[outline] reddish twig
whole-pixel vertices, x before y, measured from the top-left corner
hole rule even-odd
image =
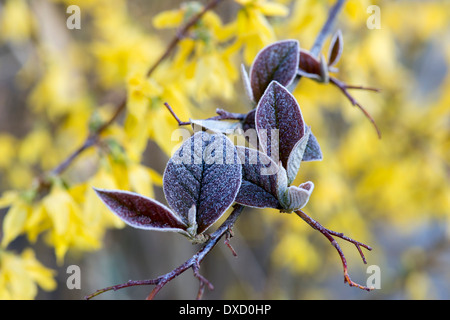
[[[217,116],[215,116],[205,119],[206,120],[241,120],[245,119],[246,115],[247,114],[235,113],[229,112],[223,109],[217,108],[216,110]],[[190,121],[181,121],[172,108],[166,101],[164,104],[168,110],[177,122],[179,126],[191,125],[193,123]]]
[[[233,236],[232,226],[229,226],[229,227],[225,235],[225,239],[224,242],[231,251],[234,257],[235,256],[236,258],[237,254],[233,247],[231,246],[230,241],[230,240],[234,235]]]
[[[155,287],[147,297],[147,299],[153,299],[160,290],[169,282],[187,270],[192,268],[194,275],[199,281],[200,285],[199,290],[197,295],[197,299],[200,299],[204,291],[206,285],[211,291],[214,287],[208,280],[199,273],[200,265],[203,260],[206,256],[214,247],[218,242],[222,236],[229,232],[229,230],[234,224],[241,213],[244,207],[240,205],[235,205],[229,216],[225,221],[210,237],[204,246],[193,256],[178,267],[167,273],[154,279],[144,280],[129,281],[125,283],[100,289],[84,298],[87,299],[91,299],[107,291],[113,291],[134,286],[147,285],[155,285]]]
[[[369,287],[361,285],[351,280],[348,271],[348,267],[346,259],[344,254],[342,250],[337,242],[333,237],[334,236],[338,237],[355,245],[359,252],[361,256],[364,263],[367,263],[364,255],[361,249],[362,246],[371,252],[372,248],[362,243],[350,238],[343,235],[343,233],[339,233],[328,229],[324,227],[318,222],[313,219],[301,210],[299,210],[294,212],[313,228],[317,230],[321,233],[327,238],[337,251],[341,259],[343,265],[344,273],[344,282],[348,283],[352,287],[357,287],[363,290],[370,291],[374,289],[373,287]]]
[[[180,120],[179,118],[173,110],[171,106],[166,102],[164,104],[168,110],[177,122],[179,126],[189,125],[192,123],[189,121],[185,122]]]
[[[340,89],[341,91],[347,98],[352,104],[353,106],[357,106],[364,114],[369,121],[371,122],[375,129],[379,138],[381,138],[381,133],[374,120],[371,115],[367,112],[363,106],[359,103],[353,97],[348,91],[348,89],[353,89],[368,90],[372,91],[379,92],[379,90],[375,88],[372,88],[360,86],[350,86],[335,78],[330,76],[329,78],[330,82],[331,83]]]

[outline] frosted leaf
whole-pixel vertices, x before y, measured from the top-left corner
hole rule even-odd
[[[227,137],[221,134],[209,134],[205,132],[198,132],[181,145],[169,161],[165,170],[163,180],[163,188],[168,203],[187,225],[188,221],[188,213],[194,204],[196,208],[197,233],[202,233],[223,215],[223,214],[233,203],[241,184],[242,170],[235,147]]]
[[[246,206],[260,208],[265,208],[269,207],[274,208],[281,208],[277,198],[277,174],[279,167],[265,154],[254,149],[239,146],[236,147],[242,166],[242,183],[238,194],[235,200],[236,202]]]
[[[241,65],[241,73],[242,79],[244,86],[245,91],[250,101],[254,102],[254,98],[252,89],[249,77],[244,65],[242,63]]]
[[[298,40],[283,40],[270,45],[261,50],[256,57],[250,69],[250,82],[254,99],[257,103],[264,93],[270,82],[274,80],[287,87],[292,82],[296,75],[299,62],[299,54],[300,48]]]
[[[299,59],[299,65],[298,74],[307,78],[316,79],[314,80],[321,81],[322,77],[321,70],[320,61],[312,55],[309,51],[302,49],[300,50]]]
[[[122,220],[129,225],[136,228],[148,230],[173,231],[187,234],[186,230],[188,226],[184,221],[171,210],[157,201],[132,192],[117,190],[93,189],[111,211],[115,214]]]
[[[330,44],[328,55],[328,67],[331,67],[335,65],[339,60],[342,54],[343,50],[343,38],[342,33],[339,29],[333,36],[331,41]]]
[[[298,187],[294,186],[290,186],[287,190],[285,196],[283,205],[284,211],[289,212],[301,209],[306,205],[314,188],[314,184],[309,181],[302,184]]]
[[[190,119],[191,124],[196,125],[211,131],[217,133],[229,134],[241,129],[242,126],[240,122],[236,121],[212,120],[205,119],[205,120]]]
[[[308,143],[307,143],[305,151],[303,155],[302,161],[319,161],[323,159],[323,157],[321,149],[316,137],[311,133],[309,136]]]
[[[280,161],[286,169],[288,158],[294,146],[305,134],[305,124],[298,103],[291,93],[283,86],[276,81],[272,81],[259,102],[256,111],[255,122],[258,135],[261,146],[268,155],[276,162]]]

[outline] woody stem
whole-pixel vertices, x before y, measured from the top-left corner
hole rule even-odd
[[[374,120],[372,117],[359,102],[357,102],[355,98],[351,95],[350,94],[347,89],[360,89],[365,90],[378,91],[377,89],[373,88],[367,88],[360,86],[349,86],[344,83],[341,81],[333,77],[329,77],[331,83],[341,90],[341,91],[347,98],[352,104],[353,106],[357,106],[364,114],[367,118],[371,122],[375,129],[379,138],[381,138],[381,133]]]
[[[121,289],[141,285],[156,285],[147,297],[148,300],[153,299],[160,290],[168,283],[179,275],[192,268],[194,275],[200,282],[200,287],[197,295],[197,299],[201,298],[205,286],[212,290],[213,288],[212,284],[204,277],[199,274],[200,265],[203,260],[225,234],[229,232],[244,208],[243,206],[236,204],[229,216],[224,222],[210,237],[203,247],[193,256],[178,267],[167,273],[156,278],[147,280],[139,280],[135,281],[131,280],[125,283],[100,289],[84,298],[88,300],[93,298],[98,295],[111,290],[115,291]]]
[[[294,212],[313,228],[317,230],[321,233],[327,238],[337,251],[339,255],[342,262],[344,275],[344,282],[348,283],[351,287],[355,286],[363,290],[370,291],[374,289],[373,287],[369,287],[361,285],[351,280],[348,271],[348,267],[346,259],[344,254],[342,250],[337,242],[333,237],[333,235],[354,244],[357,248],[362,258],[364,263],[366,263],[366,260],[362,251],[361,246],[365,248],[370,251],[372,248],[362,243],[350,238],[343,235],[343,233],[339,233],[328,229],[324,227],[318,222],[310,217],[305,213],[301,209]]]

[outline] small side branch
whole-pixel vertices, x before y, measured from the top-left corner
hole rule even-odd
[[[344,282],[349,284],[351,287],[355,287],[359,288],[363,290],[370,291],[374,289],[373,287],[369,287],[361,285],[351,280],[348,271],[348,267],[346,259],[344,254],[342,250],[337,242],[333,237],[333,236],[337,237],[354,244],[358,250],[364,263],[367,263],[364,255],[361,249],[363,247],[368,250],[372,250],[371,247],[346,236],[342,233],[335,232],[324,227],[318,222],[313,219],[301,210],[299,210],[294,212],[313,228],[317,230],[321,233],[327,238],[337,251],[341,259],[343,265],[344,273]]]
[[[347,98],[352,104],[353,106],[357,106],[364,114],[367,118],[371,122],[375,129],[379,138],[381,138],[381,133],[374,120],[372,117],[359,102],[357,102],[355,98],[348,92],[348,89],[352,89],[367,90],[377,92],[379,92],[379,89],[367,87],[359,86],[352,86],[348,85],[337,79],[333,77],[329,77],[331,83],[341,90],[341,91]]]
[[[206,120],[214,120],[218,121],[223,120],[238,120],[240,121],[245,119],[246,115],[247,114],[235,113],[229,112],[223,109],[217,108],[216,110],[217,116],[215,116],[205,119]],[[168,110],[177,122],[179,126],[192,125],[191,121],[181,121],[172,108],[166,101],[164,104]]]
[[[187,270],[192,268],[194,275],[199,281],[199,290],[197,294],[197,299],[201,299],[205,286],[212,290],[214,289],[213,285],[204,277],[199,273],[200,265],[203,260],[206,256],[215,246],[218,243],[222,236],[228,233],[230,229],[234,224],[241,213],[244,207],[240,205],[235,205],[232,212],[222,225],[213,233],[203,247],[193,256],[178,267],[167,273],[154,279],[144,280],[139,280],[135,281],[131,280],[125,283],[100,289],[84,298],[88,300],[108,291],[113,291],[134,286],[145,285],[156,285],[147,297],[148,300],[153,299],[160,290],[169,282]]]

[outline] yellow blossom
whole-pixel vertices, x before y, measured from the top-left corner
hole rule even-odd
[[[53,277],[55,273],[54,271],[43,266],[36,258],[32,249],[29,248],[24,250],[20,256],[8,251],[0,249],[0,300],[15,300],[34,299],[38,291],[38,286],[44,290],[51,291],[56,288],[56,282]]]
[[[285,17],[289,12],[286,6],[276,3],[263,0],[235,0],[242,6],[237,15],[236,21],[232,23],[235,27],[236,40],[244,49],[244,60],[249,66],[259,50],[263,47],[276,40],[274,31],[266,16],[279,17]]]
[[[16,192],[9,192],[4,194],[0,200],[1,207],[9,207],[7,214],[4,219],[3,224],[3,236],[1,242],[1,247],[6,248],[8,244],[23,232],[24,228],[27,218],[31,211],[30,205]]]
[[[0,17],[0,30],[2,30],[0,34],[0,40],[11,40],[17,42],[28,40],[31,35],[34,28],[35,20],[25,0],[8,0],[4,2],[4,7],[0,9],[2,14]]]

